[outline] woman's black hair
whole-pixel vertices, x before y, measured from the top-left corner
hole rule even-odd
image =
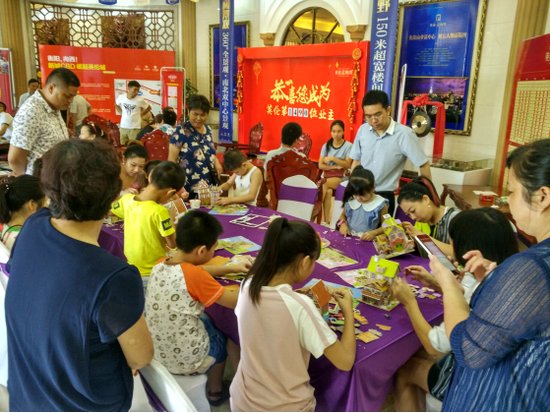
[[[103,219],[111,208],[111,204],[119,194],[122,187],[122,182],[120,178],[120,162],[115,149],[107,143],[100,140],[88,140],[73,139],[60,142],[43,155],[43,164],[40,178],[44,192],[50,200],[49,208],[53,217],[79,222],[88,221],[95,221]]]
[[[210,103],[208,99],[203,95],[197,94],[193,95],[191,95],[187,100],[187,107],[189,111],[196,110],[200,110],[207,114],[209,113],[210,109]]]
[[[320,239],[314,229],[307,223],[303,221],[290,221],[285,218],[277,218],[270,225],[268,229],[261,249],[247,277],[251,277],[249,290],[251,299],[254,304],[258,304],[260,300],[260,295],[262,287],[268,285],[276,274],[296,264],[297,259],[308,256],[315,260],[319,257],[321,248]]]
[[[441,203],[433,182],[428,178],[421,175],[409,183],[400,188],[399,195],[397,201],[398,205],[403,201],[421,201],[425,194],[438,208],[441,204]]]
[[[456,215],[452,220],[449,227],[449,235],[452,240],[456,260],[462,265],[466,264],[463,255],[467,252],[473,250],[480,250],[484,257],[499,264],[512,255],[518,252],[518,243],[510,222],[502,212],[490,207],[479,208],[463,211]]]
[[[0,223],[6,224],[11,220],[12,214],[20,210],[27,202],[32,200],[38,203],[43,202],[45,195],[41,188],[39,178],[28,175],[22,175],[17,177],[10,177],[3,179],[0,183]]]
[[[247,157],[243,153],[237,149],[232,149],[224,152],[224,166],[225,170],[229,171],[233,171],[240,167],[243,163],[247,161]]]
[[[91,134],[95,135],[96,138],[107,139],[102,129],[98,126],[93,123],[89,123],[85,124],[82,124],[81,128],[87,128],[88,130]]]
[[[140,158],[147,159],[147,151],[141,144],[136,142],[131,142],[127,147],[123,154],[123,156],[125,160],[133,158]]]
[[[512,170],[524,189],[523,194],[524,199],[530,204],[533,193],[544,186],[550,186],[550,139],[541,139],[516,149],[507,156],[506,166]]]
[[[375,179],[373,174],[370,170],[363,168],[360,164],[353,169],[353,170],[348,183],[344,192],[343,201],[344,204],[351,198],[355,195],[361,196],[373,192],[375,188]]]
[[[330,131],[336,125],[340,126],[344,131],[345,129],[345,125],[343,121],[341,120],[335,120],[331,123],[330,127]],[[327,146],[326,144],[327,150],[327,154],[330,147],[333,147],[333,138],[331,137],[327,142]]]

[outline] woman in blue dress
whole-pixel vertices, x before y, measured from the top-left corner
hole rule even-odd
[[[550,389],[549,385],[550,357],[550,139],[543,139],[517,149],[508,156],[507,163],[509,170],[509,207],[518,228],[535,237],[538,243],[526,250],[512,256],[499,265],[484,259],[479,251],[471,251],[465,254],[466,261],[465,270],[487,275],[474,294],[469,307],[454,276],[435,258],[431,257],[430,266],[443,291],[444,319],[452,350],[456,359],[456,367],[442,407],[444,411],[550,411]]]
[[[185,170],[187,178],[185,188],[193,197],[196,192],[195,188],[197,184],[206,185],[218,184],[218,176],[223,170],[221,165],[215,155],[216,152],[212,135],[212,129],[206,123],[210,108],[210,104],[207,98],[202,95],[193,95],[189,97],[187,104],[189,112],[189,120],[177,127],[170,139],[169,152],[169,160],[180,164]]]

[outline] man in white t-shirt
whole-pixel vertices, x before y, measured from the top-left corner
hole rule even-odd
[[[13,119],[11,115],[6,111],[6,106],[4,102],[0,102],[0,137],[5,139],[10,140],[11,135],[12,131],[12,125]]]
[[[145,102],[143,98],[138,96],[140,88],[139,82],[133,80],[128,82],[127,93],[120,95],[116,98],[116,108],[119,113],[121,113],[120,128],[120,141],[122,145],[126,145],[130,141],[136,140],[137,135],[141,128],[141,118],[151,110],[151,106]]]
[[[82,122],[86,117],[90,115],[92,111],[92,107],[89,103],[81,94],[75,96],[69,108],[68,128],[72,136],[80,136],[80,127],[82,126]]]

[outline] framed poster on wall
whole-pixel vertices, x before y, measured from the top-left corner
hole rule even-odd
[[[214,25],[210,25],[210,33],[209,37],[210,41],[210,100],[212,108],[219,111],[220,96],[219,98],[220,72],[220,31],[219,24]],[[248,47],[249,43],[249,21],[244,22],[234,22],[234,52],[234,63],[233,74],[234,78],[233,82],[234,88],[234,100],[236,97],[237,73],[238,71],[237,64],[237,49],[243,47]]]
[[[422,0],[400,3],[400,31],[398,48],[399,52],[397,74],[402,66],[407,63],[404,98],[410,100],[419,95],[428,94],[431,101],[438,101],[444,103],[446,114],[446,132],[451,134],[470,135],[471,129],[477,79],[482,42],[483,30],[487,4],[487,0]],[[427,111],[435,125],[435,107],[428,107]],[[413,115],[414,108],[410,107],[407,120]]]

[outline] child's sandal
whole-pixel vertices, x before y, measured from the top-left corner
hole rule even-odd
[[[219,406],[228,400],[230,396],[229,393],[228,388],[224,386],[224,387],[221,391],[215,392],[208,391],[207,394],[207,398],[210,405],[215,407]]]

